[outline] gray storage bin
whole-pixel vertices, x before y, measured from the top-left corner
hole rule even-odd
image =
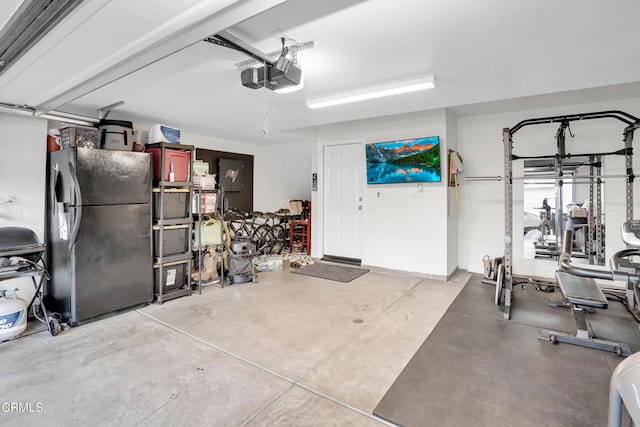
[[[164,286],[163,290],[164,293],[184,287],[187,283],[186,268],[187,270],[188,260],[180,261],[172,263],[163,264],[163,275],[162,282]],[[159,265],[154,263],[154,289],[156,294],[159,293],[160,276],[159,275]]]
[[[101,148],[109,150],[114,150],[133,151],[133,127],[132,122],[128,121],[114,120],[101,120],[98,126],[101,133]]]
[[[164,219],[171,219],[186,218],[191,215],[189,202],[190,193],[190,189],[164,189]],[[162,219],[160,216],[160,190],[153,188],[153,216],[154,220]]]
[[[189,251],[189,227],[188,223],[183,225],[164,226],[163,235],[163,254],[160,253],[160,226],[153,226],[154,236],[154,257],[178,255]]]

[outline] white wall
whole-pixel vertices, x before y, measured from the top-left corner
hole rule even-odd
[[[489,176],[504,175],[502,129],[514,125],[524,119],[565,114],[618,109],[640,117],[640,99],[635,98],[609,102],[578,105],[500,114],[483,115],[458,118],[458,147],[465,160],[464,176]],[[462,209],[459,225],[459,266],[475,272],[482,272],[482,255],[500,256],[504,250],[504,182],[465,182],[461,185]],[[573,153],[596,151],[611,151],[623,148],[622,139],[623,124],[610,118],[571,123],[575,138],[567,137],[567,151]],[[606,241],[607,257],[625,246],[621,241],[619,228],[624,219],[625,186],[623,179],[612,180],[605,182],[604,200],[607,230]],[[523,190],[521,182],[516,181],[514,187],[514,273],[552,277],[556,264],[550,261],[524,259],[522,249],[522,233],[515,230],[522,230]],[[514,153],[523,155],[552,154],[556,152],[555,134],[558,124],[527,126],[514,135]],[[624,174],[624,157],[606,157],[603,174]],[[636,215],[639,204],[640,186],[636,183],[634,193]],[[522,160],[514,163],[514,176],[522,176]],[[638,149],[633,159],[636,171],[640,169]]]
[[[35,232],[40,240],[44,243],[45,207],[46,156],[47,150],[46,140],[47,130],[47,120],[0,113],[0,227],[15,226],[30,228]],[[33,294],[33,286],[30,279],[15,279],[11,285],[19,288],[21,297],[29,300]],[[13,203],[4,203],[11,196],[15,196],[15,210]],[[0,282],[0,286],[7,286],[10,282]]]
[[[447,194],[447,237],[447,271],[449,275],[458,268],[458,232],[459,213],[456,200],[456,189],[453,187],[448,187]],[[444,155],[448,150],[457,151],[458,142],[457,141],[457,118],[448,110],[445,117],[446,123],[446,149],[443,153],[443,164],[444,170],[448,172],[448,155]],[[448,182],[448,176],[446,172],[443,175],[443,181]]]
[[[367,265],[445,277],[450,271],[448,263],[448,233],[454,234],[455,228],[447,229],[447,209],[448,197],[446,183],[446,162],[442,161],[442,183],[422,183],[420,190],[416,184],[368,185],[364,199],[365,247],[361,262]],[[318,148],[314,154],[313,167],[319,178],[319,191],[313,195],[315,221],[312,232],[312,256],[323,256],[323,221],[322,152],[324,145],[352,142],[366,143],[437,135],[441,137],[441,158],[446,160],[447,138],[444,110],[433,111],[370,119],[325,126],[318,130]]]
[[[277,144],[261,147],[260,154],[256,156],[254,187],[254,208],[259,211],[272,212],[284,207],[289,208],[289,200],[311,200],[312,187],[311,164],[312,152],[316,147],[309,141]]]

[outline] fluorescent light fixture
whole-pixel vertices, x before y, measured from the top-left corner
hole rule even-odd
[[[343,94],[314,99],[307,101],[306,105],[310,108],[314,109],[373,99],[430,89],[435,88],[433,75],[427,77],[413,80],[379,86]]]
[[[77,124],[75,125],[94,127],[96,123],[95,121],[92,121],[80,119],[61,116],[53,114],[48,114],[44,113],[46,114],[41,114],[36,117],[45,119],[59,121],[64,123]]]
[[[0,112],[5,112],[13,114],[27,115],[33,117],[37,117],[50,120],[55,120],[60,122],[92,127],[99,123],[99,119],[81,115],[59,111],[52,110],[50,111],[38,111],[33,107],[26,105],[19,105],[0,102]]]
[[[98,119],[86,116],[70,113],[59,111],[52,110],[47,112],[41,113],[35,113],[36,117],[44,118],[44,119],[60,121],[60,122],[92,127],[96,125],[99,121]]]
[[[42,112],[43,113],[53,116],[59,117],[60,122],[62,118],[79,120],[81,121],[97,123],[101,120],[88,116],[71,113],[61,111],[53,110]],[[40,116],[41,112],[36,112],[36,116]],[[104,108],[109,108],[109,106]]]

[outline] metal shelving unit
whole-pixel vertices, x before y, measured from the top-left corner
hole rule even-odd
[[[171,226],[188,224],[188,239],[193,234],[193,220],[190,215],[180,218],[165,219],[165,198],[167,193],[177,189],[187,189],[187,212],[191,212],[191,201],[193,197],[192,172],[191,165],[194,153],[194,147],[189,145],[163,143],[147,144],[148,149],[159,148],[161,155],[160,167],[161,171],[160,176],[164,178],[167,174],[165,162],[166,150],[189,151],[190,155],[187,176],[188,180],[178,182],[162,180],[158,181],[154,180],[154,193],[158,193],[158,219],[154,218],[153,225],[156,230],[151,230],[155,240],[157,238],[157,254],[154,258],[153,267],[157,272],[155,287],[156,303],[161,304],[172,299],[187,295],[191,295],[192,291],[191,284],[192,255],[189,241],[186,252],[172,255],[164,256],[164,235],[166,227]],[[165,280],[165,272],[167,272],[167,281],[169,281],[171,267],[176,267],[185,263],[185,285],[177,289],[166,291]],[[175,282],[177,278],[175,273],[176,269],[173,269],[174,273],[171,279]],[[157,235],[152,231],[158,231]]]
[[[197,192],[196,213],[192,209],[192,214],[197,220],[196,226],[199,227],[202,221],[203,215],[213,215],[215,220],[215,216],[218,215],[221,222],[220,233],[221,233],[220,240],[221,244],[217,245],[220,252],[219,279],[220,287],[224,288],[225,284],[224,265],[224,217],[222,210],[223,209],[216,206],[222,206],[224,198],[224,189],[206,189],[199,187],[195,187],[194,192]],[[201,208],[202,194],[206,194],[208,193],[215,193],[217,199],[215,204],[216,208],[211,212],[203,212]],[[201,295],[202,289],[202,263],[203,249],[200,238],[197,242],[198,270],[198,291]]]

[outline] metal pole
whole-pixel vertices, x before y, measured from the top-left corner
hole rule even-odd
[[[589,201],[588,212],[586,236],[586,246],[589,253],[588,254],[589,263],[594,264],[595,259],[594,255],[593,238],[593,230],[595,229],[594,222],[594,217],[593,213],[594,205],[594,186],[595,182],[593,176],[595,172],[594,161],[595,163],[595,157],[590,155],[589,160],[590,165],[589,192]]]
[[[628,177],[626,185],[626,220],[629,221],[633,220],[633,182],[634,178],[633,171],[633,162],[632,145],[634,133],[634,128],[630,126],[625,129],[624,138],[624,142],[626,151],[625,160],[625,171]]]
[[[626,151],[625,160],[625,171],[628,176],[626,183],[626,221],[630,221],[633,220],[633,183],[634,179],[633,168],[633,158],[632,145],[634,133],[634,127],[630,126],[625,128],[624,137],[624,142]],[[627,288],[627,298],[628,304],[631,309],[636,309],[638,301],[636,301],[634,287],[635,289],[635,284],[631,289]]]
[[[505,307],[504,314],[504,319],[508,320],[510,316],[512,285],[512,248],[513,244],[512,240],[513,236],[513,191],[512,176],[513,172],[512,167],[512,147],[513,143],[511,133],[509,128],[503,128],[504,157],[505,181],[504,185],[505,191],[505,248],[503,264],[504,264],[504,303]],[[500,286],[499,282],[496,286]]]
[[[531,181],[527,181],[526,180],[525,185],[553,185],[553,181],[545,181],[543,180],[539,181],[533,180]],[[569,178],[562,181],[564,182],[568,181],[575,184],[584,183],[589,183],[589,179],[579,180],[572,180]],[[514,182],[517,179],[513,179]],[[602,182],[605,183],[604,179]]]
[[[546,180],[553,181],[551,180],[574,181],[582,181],[591,178],[616,179],[628,179],[628,175],[624,174],[612,175],[598,175],[590,176],[592,175],[568,176],[561,175],[556,176],[556,175],[537,175],[518,177],[512,177],[513,180],[525,180],[529,179],[536,180],[534,179]]]
[[[543,180],[552,181],[557,180],[577,182],[586,181],[587,183],[590,178],[613,179],[629,179],[629,175],[623,174],[612,175],[590,174],[592,175],[568,176],[544,175],[522,176],[511,177],[513,181],[524,180]],[[505,178],[501,176],[469,176],[464,178],[467,181],[501,181]]]
[[[502,181],[504,177],[500,176],[469,176],[464,178],[465,181]]]
[[[565,155],[565,131],[568,126],[568,122],[562,122],[556,134],[558,155],[555,160],[555,176],[561,178],[556,181],[555,190],[555,212],[556,216],[555,221],[555,245],[556,251],[560,246],[564,228],[563,207],[563,182],[562,178],[563,174],[563,159]]]
[[[602,169],[600,165],[596,169],[596,210],[597,214],[596,219],[596,258],[598,264],[604,263],[605,256],[604,251],[602,231],[602,180],[600,176]],[[597,155],[597,162],[601,162],[601,157]]]

